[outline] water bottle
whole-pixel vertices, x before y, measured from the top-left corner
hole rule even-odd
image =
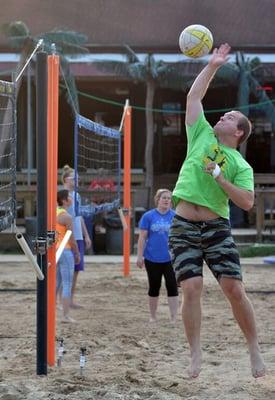
[[[64,350],[64,340],[61,338],[59,341],[58,353],[57,366],[60,367],[61,367],[62,362],[63,358]]]
[[[86,349],[85,347],[81,347],[80,350],[80,374],[82,377],[84,373],[84,369],[86,361]]]

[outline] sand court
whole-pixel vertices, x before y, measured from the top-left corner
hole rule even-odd
[[[85,272],[80,275],[77,298],[85,308],[72,311],[72,317],[77,320],[77,324],[61,324],[61,312],[57,310],[57,339],[63,337],[65,352],[61,367],[49,368],[47,377],[36,377],[36,283],[32,270],[27,264],[14,262],[0,263],[0,289],[1,311],[0,338],[0,400],[60,399],[93,399],[158,400],[201,399],[246,400],[257,399],[273,400],[275,396],[275,342],[274,338],[275,268],[271,265],[243,265],[244,279],[249,297],[254,305],[258,324],[261,349],[268,369],[267,376],[256,380],[251,376],[248,352],[244,339],[232,316],[230,307],[224,298],[218,285],[210,273],[205,268],[205,285],[203,295],[202,342],[203,352],[203,368],[199,379],[189,380],[186,370],[189,360],[188,347],[184,337],[180,314],[176,326],[170,325],[167,298],[163,288],[161,292],[157,326],[148,324],[147,287],[146,273],[132,265],[130,278],[122,277],[122,264],[88,263]],[[80,375],[79,358],[82,346],[87,348],[86,362],[83,376]]]

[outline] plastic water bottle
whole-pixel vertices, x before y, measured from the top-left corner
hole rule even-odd
[[[84,372],[85,365],[86,361],[86,349],[85,347],[81,347],[80,350],[80,375],[83,376]]]
[[[62,362],[63,358],[64,350],[64,340],[61,338],[59,341],[58,353],[57,366],[60,367],[61,367]]]

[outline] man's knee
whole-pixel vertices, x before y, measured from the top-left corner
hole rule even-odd
[[[202,292],[203,284],[203,278],[201,277],[196,277],[181,281],[181,287],[183,291],[184,300],[187,301],[194,301],[200,298]]]
[[[221,278],[220,284],[224,293],[228,298],[229,299],[234,301],[239,302],[245,297],[245,292],[243,284],[240,280],[233,279],[227,278]]]

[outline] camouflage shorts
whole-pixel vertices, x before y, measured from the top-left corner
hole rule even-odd
[[[230,222],[223,218],[218,218],[213,220],[202,222],[193,222],[176,215],[171,226],[169,234],[169,246],[177,282],[198,276],[203,276],[203,261],[205,261],[215,277],[218,281],[222,277],[227,277],[242,280],[242,278],[239,255],[231,233]]]

